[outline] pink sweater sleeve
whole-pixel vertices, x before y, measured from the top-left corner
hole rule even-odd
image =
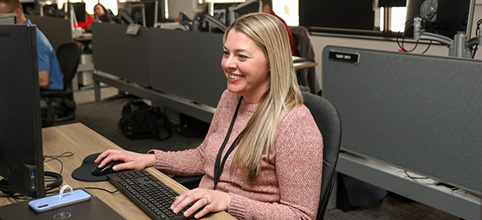
[[[189,176],[204,175],[203,168],[204,159],[202,153],[199,148],[181,151],[171,152],[166,152],[159,150],[150,150],[149,153],[153,152],[155,154],[156,160],[154,167],[164,173],[179,176]],[[182,158],[182,160],[179,159]]]
[[[280,203],[267,203],[255,200],[239,195],[231,193],[231,203],[229,209],[229,213],[240,219],[315,219],[316,217],[321,186],[323,148],[321,135],[309,111],[308,111],[305,106],[294,109],[284,120],[275,143],[274,161],[280,190]]]
[[[206,146],[210,135],[217,131],[217,122],[221,116],[218,112],[215,112],[213,119],[208,131],[204,140],[197,148],[181,151],[173,151],[167,152],[160,150],[153,149],[148,152],[150,153],[154,153],[156,158],[155,162],[154,167],[164,173],[173,175],[178,176],[197,176],[204,175],[206,171],[205,162],[205,156],[212,156],[210,155],[205,155],[204,150]]]
[[[212,123],[209,129],[205,139],[197,148],[188,150],[167,152],[159,150],[150,150],[149,153],[154,153],[156,158],[155,162],[154,167],[164,173],[179,176],[197,176],[204,175],[206,171],[205,157],[206,157],[204,150],[210,135],[215,132],[217,128],[216,123]],[[209,157],[212,155],[206,155]],[[217,117],[215,113],[215,117]]]

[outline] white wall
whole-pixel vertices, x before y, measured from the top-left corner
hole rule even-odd
[[[321,35],[312,34],[310,37],[314,48],[315,54],[315,60],[318,64],[316,71],[318,79],[322,82],[321,64],[322,66],[321,59],[323,48],[328,45],[332,45],[341,46],[361,48],[380,50],[393,51],[397,51],[400,49],[395,41],[386,41],[374,39],[356,39],[351,36],[344,37],[331,35],[333,36],[326,35],[320,36]],[[439,45],[432,45],[428,51],[424,54],[430,55],[447,56],[449,52],[447,46]],[[482,0],[477,0],[474,14],[473,29],[472,37],[475,37],[475,32],[476,24],[478,20],[482,19]],[[417,48],[413,53],[420,53],[427,48],[427,44],[419,44]],[[482,46],[479,46],[479,50],[476,55],[475,59],[482,60]],[[405,44],[405,48],[409,49],[413,47],[413,44]]]
[[[93,8],[95,4],[100,3],[107,9],[111,9],[114,14],[117,14],[118,8],[118,4],[117,0],[56,0],[52,1],[57,3],[59,8],[62,8],[63,4],[67,2],[85,2],[86,4],[86,12],[91,15],[93,15]]]

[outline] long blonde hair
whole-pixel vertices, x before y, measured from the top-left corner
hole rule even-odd
[[[269,14],[263,13],[255,13],[242,16],[231,24],[226,31],[223,38],[225,44],[229,31],[234,30],[245,34],[255,41],[258,47],[263,51],[268,63],[270,71],[270,87],[263,96],[256,111],[253,115],[240,135],[240,142],[232,162],[231,167],[244,169],[248,175],[248,179],[252,180],[256,178],[261,169],[261,159],[264,154],[268,155],[270,152],[275,140],[278,123],[286,113],[290,111],[295,107],[302,104],[302,98],[297,81],[293,65],[290,46],[287,31],[283,23],[277,18]]]

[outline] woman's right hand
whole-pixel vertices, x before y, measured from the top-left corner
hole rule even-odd
[[[106,164],[112,161],[119,161],[124,162],[113,167],[113,171],[118,171],[127,169],[140,170],[153,166],[155,162],[155,154],[142,154],[124,150],[115,150],[109,149],[100,154],[94,162],[97,163],[101,163],[97,166],[100,168],[104,167]]]

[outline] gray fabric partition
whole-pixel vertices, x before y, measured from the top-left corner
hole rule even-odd
[[[151,73],[150,76],[152,88],[171,94],[213,107],[217,107],[216,106],[222,93],[226,88],[226,80],[221,66],[221,62],[223,49],[222,34],[215,33],[195,32],[171,30],[159,29],[150,29],[150,37],[149,48]]]
[[[153,28],[149,29],[142,27],[137,35],[126,35],[127,25],[100,23],[94,23],[93,28],[93,56],[95,69],[114,75],[129,81],[170,95],[213,107],[216,107],[222,93],[226,88],[226,80],[221,65],[221,61],[223,49],[222,45],[222,34],[171,30]]]
[[[141,27],[137,35],[126,34],[126,32],[128,25],[103,23],[93,23],[92,28],[92,32],[93,36],[92,41],[94,69],[109,73],[114,75],[141,85],[150,86],[149,71],[148,37],[149,30],[145,27]]]
[[[342,149],[351,152],[391,164],[401,168],[429,176],[444,183],[460,187],[477,193],[481,193],[482,177],[481,166],[482,146],[482,61],[412,54],[342,47],[326,46],[322,55],[323,96],[332,101],[340,112],[343,124]],[[329,59],[330,51],[338,52],[339,59]],[[358,55],[359,63],[352,62]],[[331,53],[336,58],[336,53]]]
[[[27,18],[34,24],[44,33],[54,49],[57,50],[58,46],[64,43],[73,41],[72,34],[71,24],[69,20],[61,18],[51,17],[43,17],[35,15],[27,15]]]

